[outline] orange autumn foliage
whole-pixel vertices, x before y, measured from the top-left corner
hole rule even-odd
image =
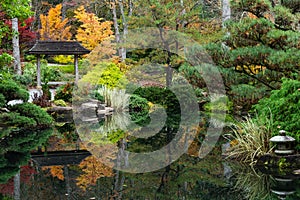
[[[79,166],[82,169],[83,173],[76,179],[77,181],[77,183],[76,183],[81,189],[86,190],[89,185],[95,185],[98,178],[103,177],[110,177],[114,175],[112,169],[106,166],[100,162],[93,156],[89,156],[82,161]]]
[[[74,10],[75,16],[75,18],[79,20],[82,24],[80,26],[77,31],[76,39],[85,47],[90,50],[92,50],[96,47],[104,40],[113,34],[112,30],[111,29],[112,22],[108,21],[101,22],[101,19],[97,17],[94,13],[87,13],[84,7],[80,6],[75,12]]]
[[[58,4],[55,8],[51,8],[49,11],[48,15],[46,16],[42,14],[40,15],[41,25],[41,29],[39,30],[40,36],[40,40],[54,40],[58,41],[65,40],[70,40],[70,39],[72,35],[70,31],[71,27],[72,26],[67,26],[68,22],[67,18],[63,20],[62,21],[61,11],[62,5]]]
[[[49,171],[52,177],[56,177],[60,180],[64,180],[64,175],[63,166],[46,166],[48,167],[43,167],[42,170],[49,170],[47,169],[51,170]]]

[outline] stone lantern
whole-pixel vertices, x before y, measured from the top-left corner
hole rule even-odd
[[[275,154],[280,155],[289,155],[294,153],[294,147],[295,139],[293,137],[287,136],[286,135],[286,131],[282,130],[280,130],[278,136],[274,136],[269,140],[275,144],[276,144],[275,150]]]

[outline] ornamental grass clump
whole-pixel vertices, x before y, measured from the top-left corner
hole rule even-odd
[[[263,122],[259,120],[250,118],[251,117],[246,117],[245,120],[235,125],[233,125],[231,137],[232,138],[231,143],[231,147],[229,151],[228,158],[233,158],[238,160],[242,162],[249,163],[252,165],[256,163],[257,158],[272,151],[272,149],[269,144],[269,139],[271,138],[272,130],[271,132],[272,122],[272,117],[268,119],[263,120]]]
[[[105,86],[102,87],[98,89],[98,91],[99,94],[104,97],[106,105],[111,107],[115,109],[117,111],[125,110],[128,109],[130,96],[131,95],[127,94],[125,89],[121,89],[113,88],[115,89],[110,89]]]

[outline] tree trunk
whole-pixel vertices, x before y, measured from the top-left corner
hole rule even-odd
[[[21,65],[20,57],[19,40],[18,22],[18,18],[13,18],[12,21],[12,28],[13,36],[12,40],[13,48],[14,66],[14,70],[16,74],[20,75],[22,74]]]
[[[113,22],[115,31],[115,35],[116,43],[119,44],[120,42],[120,36],[119,27],[116,10],[116,0],[112,0],[111,2],[112,6],[113,18]],[[122,52],[120,48],[118,50],[119,57],[121,58],[122,54]]]
[[[122,42],[124,43],[126,41],[126,37],[128,33],[128,26],[125,15],[124,10],[124,8],[122,0],[119,0],[119,5],[122,18],[123,28],[124,29],[123,32]],[[121,47],[121,59],[123,62],[126,58],[126,49],[125,47]]]
[[[170,48],[168,41],[165,40],[163,34],[164,31],[162,27],[158,27],[160,35],[160,39],[161,39],[164,45],[165,50],[166,50],[168,55],[167,60],[167,65],[168,65],[166,69],[166,87],[170,87],[172,83],[173,69],[171,63],[171,55],[172,57],[171,53]]]
[[[129,17],[132,16],[133,10],[133,4],[132,0],[129,0],[129,14],[128,15]]]
[[[224,29],[225,26],[225,22],[230,19],[231,15],[230,0],[223,0],[222,11],[222,23]]]
[[[14,177],[14,200],[20,200],[20,169],[18,172]]]

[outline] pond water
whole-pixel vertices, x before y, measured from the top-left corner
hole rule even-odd
[[[18,140],[1,139],[1,148],[9,150],[4,154],[2,150],[0,161],[0,182],[0,199],[72,199],[84,200],[89,199],[130,199],[134,200],[169,199],[179,199],[186,200],[190,199],[241,200],[280,199],[284,198],[292,200],[300,199],[300,181],[299,177],[280,174],[269,174],[268,172],[242,165],[233,161],[227,160],[222,157],[222,149],[221,142],[204,158],[198,158],[199,144],[194,141],[183,155],[169,165],[154,171],[143,173],[132,173],[115,170],[103,164],[99,158],[99,152],[97,148],[86,142],[86,138],[77,134],[75,123],[65,122],[56,123],[55,129],[38,132],[21,133]],[[152,148],[149,143],[142,145],[141,141],[136,141],[126,136],[126,149],[137,152],[145,152]],[[110,141],[117,141],[116,145],[123,146],[121,140],[116,135]],[[100,128],[108,126],[107,121],[100,122]],[[23,148],[16,149],[15,144],[21,144]],[[91,143],[97,139],[90,136]],[[21,169],[19,173],[16,169],[19,165]],[[102,148],[101,156],[105,156]],[[162,145],[156,144],[155,149]],[[158,137],[164,138],[164,134]],[[151,165],[149,161],[143,161]],[[112,121],[111,117],[108,121]]]

